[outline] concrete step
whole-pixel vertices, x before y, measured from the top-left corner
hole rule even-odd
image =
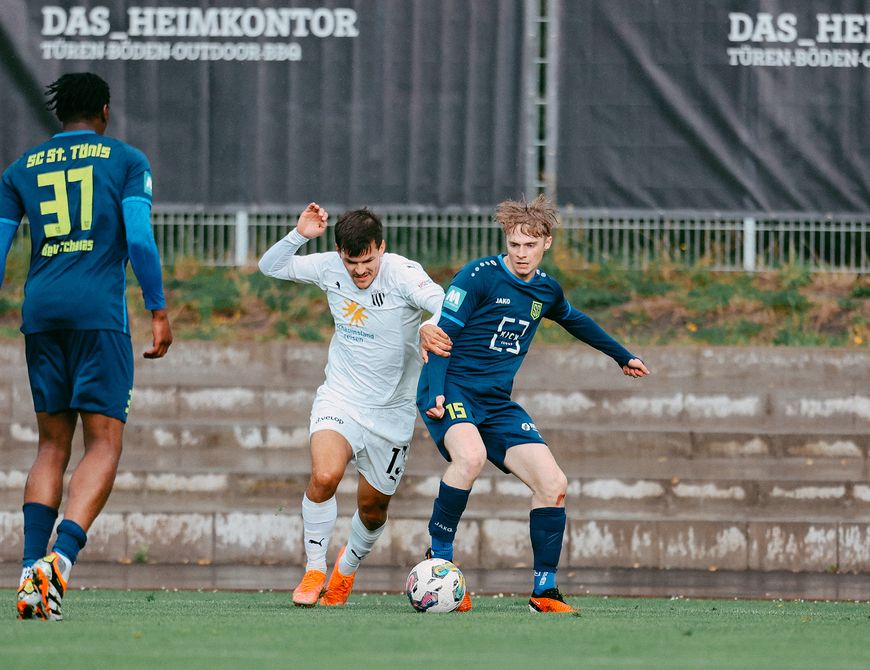
[[[590,474],[569,477],[568,506],[594,518],[692,519],[741,520],[772,519],[795,521],[870,518],[870,484],[845,477],[839,479],[734,477],[675,476],[664,478],[653,475],[635,477]],[[277,511],[298,506],[308,482],[307,464],[300,463],[271,471],[230,472],[214,470],[135,471],[123,464],[106,510],[121,512],[171,512],[181,510],[194,512]],[[467,514],[472,518],[527,518],[531,495],[525,484],[488,466],[474,486]],[[418,473],[409,468],[391,508],[395,515],[429,517],[441,474]],[[0,509],[19,509],[27,470],[0,470]],[[345,509],[356,508],[357,475],[351,466],[337,492],[339,504]]]
[[[844,388],[796,388],[756,389],[739,392],[724,389],[664,388],[644,384],[644,380],[635,380],[631,387],[589,391],[518,390],[513,396],[533,417],[540,426],[594,427],[623,428],[628,424],[649,429],[763,431],[870,432],[870,379],[861,391],[850,391]],[[219,419],[230,419],[241,424],[272,422],[306,424],[316,386],[299,385],[293,379],[280,388],[242,385],[202,386],[150,385],[138,382],[134,391],[130,422],[158,419],[199,423]],[[19,423],[33,422],[33,406],[26,378],[0,385],[0,415]]]
[[[637,350],[654,373],[648,380],[677,380],[681,382],[709,380],[751,388],[760,381],[779,386],[802,384],[833,386],[850,390],[860,389],[870,378],[870,351],[862,349],[823,349],[811,347],[666,347],[646,346]],[[177,340],[166,359],[159,361],[146,361],[137,356],[137,378],[146,383],[193,384],[225,383],[282,386],[288,378],[301,379],[308,383],[319,384],[326,361],[327,344],[292,342],[248,343],[237,345]],[[635,384],[634,380],[624,379],[612,360],[582,344],[550,345],[539,342],[529,352],[517,381],[517,388],[550,388],[558,391],[585,388],[608,388],[620,383]],[[0,340],[0,378],[7,377],[10,371],[23,371],[25,367],[23,337]],[[147,342],[134,342],[134,351],[144,350]]]
[[[576,568],[631,568],[832,572],[870,572],[870,524],[865,520],[770,520],[650,519],[589,516],[572,512],[569,517],[562,553],[561,570]],[[299,565],[303,563],[302,528],[297,509],[250,511],[103,512],[91,529],[83,560],[126,563],[163,564],[256,564]],[[462,520],[456,542],[456,559],[462,567],[495,569],[532,567],[527,518],[476,518],[469,516]],[[369,566],[414,565],[428,544],[427,517],[394,515],[365,564]],[[21,516],[19,511],[0,512],[0,561],[13,563],[21,559]],[[349,531],[349,515],[340,515],[327,557],[332,564]]]
[[[802,478],[805,471],[818,478],[865,477],[870,475],[865,469],[870,461],[870,432],[791,432],[651,430],[642,425],[635,429],[539,425],[560,465],[569,473],[630,474],[658,473],[681,477],[710,470],[766,477],[765,471],[782,468],[786,478]],[[290,462],[308,462],[308,422],[240,422],[220,418],[205,422],[157,418],[131,421],[126,428],[124,462],[135,469],[202,468],[251,471],[280,469]],[[30,467],[39,435],[31,417],[29,421],[0,421],[0,450],[5,467]],[[438,472],[445,466],[420,420],[412,442],[411,469]],[[76,437],[76,450],[81,452],[81,430]]]

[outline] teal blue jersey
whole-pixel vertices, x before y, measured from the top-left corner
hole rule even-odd
[[[0,223],[18,225],[25,213],[29,221],[32,246],[30,267],[25,287],[25,298],[22,310],[22,332],[27,334],[63,329],[87,330],[98,329],[129,333],[126,303],[126,265],[128,261],[128,247],[123,214],[124,203],[138,200],[151,206],[152,176],[147,159],[141,151],[119,140],[89,131],[60,132],[46,142],[27,151],[5,171],[0,182]]]

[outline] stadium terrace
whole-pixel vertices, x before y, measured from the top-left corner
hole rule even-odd
[[[331,37],[354,37],[358,35],[356,11],[348,8],[209,8],[205,9],[193,7],[129,7],[128,12],[128,36],[133,37],[303,37],[311,35],[318,38]]]

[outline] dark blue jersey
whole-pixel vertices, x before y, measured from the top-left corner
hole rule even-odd
[[[528,350],[542,318],[548,318],[558,323],[574,336],[612,357],[621,367],[635,357],[612,338],[590,318],[570,305],[557,281],[540,270],[526,283],[508,270],[501,255],[474,260],[457,273],[445,294],[439,326],[447,332],[454,344],[447,359],[432,355],[421,378],[420,390],[425,389],[423,401],[443,394],[445,380],[469,390],[480,396],[510,397],[514,378]]]
[[[126,205],[139,201],[151,209],[152,178],[148,161],[142,152],[119,140],[87,131],[60,132],[46,142],[29,150],[6,170],[0,184],[0,223],[17,225],[25,214],[29,221],[32,246],[30,267],[25,288],[22,330],[26,334],[62,329],[102,329],[129,332],[126,305],[126,266],[128,259],[128,245],[123,212]]]

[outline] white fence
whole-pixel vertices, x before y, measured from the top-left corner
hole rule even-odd
[[[706,212],[585,210],[566,208],[561,211],[561,224],[556,243],[580,268],[599,263],[617,263],[628,269],[643,269],[654,263],[702,264],[719,271],[763,271],[794,264],[815,272],[870,273],[870,215],[823,216],[804,214],[723,214]],[[163,264],[172,264],[185,257],[209,266],[242,266],[252,264],[272,244],[290,230],[301,207],[282,211],[245,210],[155,209],[151,220]],[[497,253],[503,249],[501,229],[492,222],[490,209],[429,210],[398,208],[374,208],[384,222],[388,249],[428,264],[459,264],[477,257]],[[304,253],[333,249],[332,230],[304,247]],[[26,224],[21,227],[21,236],[26,236]]]
[[[676,212],[578,210],[564,208],[557,240],[581,268],[595,263],[608,262],[639,270],[659,261],[690,265],[701,263],[720,271],[761,271],[791,264],[819,272],[870,273],[870,213],[866,216],[754,215]],[[171,265],[180,257],[189,257],[207,265],[227,266],[252,264],[267,248],[293,227],[299,209],[285,212],[247,211],[207,212],[157,209],[153,216],[154,229],[163,262]],[[500,228],[491,221],[491,210],[419,210],[375,208],[385,224],[388,249],[426,263],[461,263],[480,256],[498,253],[504,247]],[[326,235],[305,246],[306,252],[332,249],[331,229]]]

